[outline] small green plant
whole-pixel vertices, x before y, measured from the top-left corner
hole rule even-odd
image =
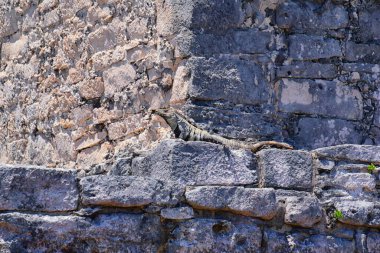
[[[333,217],[336,219],[340,219],[344,218],[344,216],[342,212],[343,211],[341,211],[337,209],[333,212]]]
[[[373,174],[375,172],[376,168],[376,166],[372,163],[369,165],[368,165],[367,169],[370,174]]]

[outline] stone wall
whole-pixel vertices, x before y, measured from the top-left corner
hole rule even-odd
[[[228,137],[246,140],[267,139],[285,140],[299,148],[310,149],[347,143],[378,145],[380,140],[379,83],[380,36],[377,22],[380,16],[378,0],[327,1],[267,0],[206,0],[193,1],[181,0],[82,0],[78,1],[34,0],[2,0],[0,12],[1,27],[0,32],[0,102],[1,162],[34,164],[52,167],[87,168],[100,163],[113,163],[116,158],[137,150],[153,148],[160,140],[170,138],[170,130],[159,117],[149,118],[148,109],[169,106],[180,108],[201,127]]]
[[[373,146],[345,145],[317,149],[310,152],[269,149],[261,151],[255,155],[249,151],[229,149],[220,145],[202,142],[187,142],[180,140],[167,140],[160,143],[156,148],[142,156],[124,158],[106,174],[94,175],[80,173],[76,170],[62,169],[47,169],[43,167],[23,166],[0,166],[0,252],[261,252],[272,253],[300,252],[331,253],[366,252],[375,253],[380,252],[380,233],[379,170],[367,170],[370,164],[380,164],[380,147]]]

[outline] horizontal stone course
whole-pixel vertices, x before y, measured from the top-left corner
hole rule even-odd
[[[162,181],[169,181],[185,185],[241,185],[257,183],[256,166],[254,163],[253,154],[247,150],[237,150],[229,149],[221,145],[205,142],[187,142],[180,140],[164,140],[153,151],[144,157],[138,157],[133,159],[131,173],[135,176],[140,176]]]
[[[276,70],[277,77],[287,78],[305,78],[310,79],[308,78],[325,79],[332,79],[338,76],[338,72],[337,67],[332,64],[325,64],[305,62],[301,62],[283,66],[278,67],[277,72]]]
[[[75,170],[63,169],[47,169],[43,167],[31,166],[16,166],[0,165],[0,210],[38,211],[51,212],[58,212],[74,210],[78,207],[79,192],[77,186],[76,178],[77,174]]]
[[[149,204],[164,205],[176,205],[184,191],[183,187],[177,186],[173,184],[161,182],[157,180],[147,178],[128,176],[106,176],[98,175],[81,178],[80,182],[82,193],[81,198],[83,205],[94,205],[120,207],[133,207],[144,206]]]
[[[341,145],[329,147],[320,148],[313,151],[317,156],[326,158],[330,158],[335,160],[358,161],[362,162],[380,164],[380,146],[363,145],[359,145],[345,144],[346,145]]]
[[[342,55],[341,47],[339,41],[334,39],[327,39],[321,36],[311,36],[301,34],[297,35],[293,35],[289,36],[289,57],[294,59],[305,60],[322,59],[336,57],[341,57]]]
[[[271,219],[276,214],[277,208],[275,193],[273,189],[267,188],[255,189],[251,188],[235,187],[209,186],[199,186],[201,187],[189,188],[187,189],[185,194],[187,202],[195,208],[211,210],[229,211],[245,215],[266,219]]]

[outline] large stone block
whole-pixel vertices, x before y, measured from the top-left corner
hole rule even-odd
[[[163,240],[160,220],[158,216],[135,214],[104,214],[90,219],[77,216],[53,216],[33,214],[10,213],[0,215],[0,221],[2,225],[0,229],[0,233],[2,238],[8,245],[9,252],[157,252]]]
[[[3,166],[0,167],[0,210],[44,211],[47,212],[68,211],[77,209],[79,195],[76,183],[76,170],[48,169],[42,167],[22,166]]]
[[[193,57],[188,62],[188,67],[190,75],[191,75],[188,90],[188,94],[191,99],[200,100],[219,100],[228,101],[237,104],[258,104],[267,102],[269,95],[269,86],[264,76],[263,70],[259,65],[252,61],[233,58],[211,58],[207,59],[202,57]]]
[[[289,38],[289,57],[294,58],[292,59],[307,60],[322,59],[336,57],[341,57],[342,55],[341,47],[339,41],[334,39],[327,39],[321,36],[309,36],[307,35],[300,34],[296,35],[291,35]]]
[[[341,222],[347,224],[359,226],[367,226],[376,228],[380,228],[380,207],[379,203],[371,201],[363,200],[341,200],[337,199],[335,205],[336,209],[341,211],[344,216],[338,220]]]
[[[232,31],[233,30],[221,35],[213,34],[184,32],[177,35],[174,41],[176,45],[177,54],[183,56],[204,56],[224,54],[230,53],[231,54],[237,54],[241,53],[248,54],[263,54],[268,53],[268,49],[272,41],[272,33],[268,32],[259,31],[255,29],[248,29],[250,30]]]
[[[164,140],[152,152],[145,157],[139,157],[132,160],[132,175],[148,177],[153,179],[176,182],[187,185],[237,185],[252,184],[258,181],[257,180],[253,155],[250,151],[242,150],[232,150],[220,145],[204,142],[187,142],[180,140]]]
[[[345,119],[358,120],[362,119],[363,115],[363,99],[359,90],[358,89],[346,86],[341,83],[333,81],[318,80],[316,81],[304,79],[299,80],[283,79],[278,84],[280,89],[279,100],[279,109],[284,112],[312,114],[334,117]]]
[[[244,219],[240,222],[235,222],[219,219],[194,219],[179,224],[172,232],[173,238],[169,241],[168,252],[260,252],[262,233],[260,227],[255,224],[249,219]]]
[[[267,230],[269,231],[265,231],[264,237],[267,244],[267,251],[265,252],[272,253],[280,252],[283,253],[298,252],[319,253],[338,253],[355,252],[355,243],[353,240],[349,240],[326,235],[311,235],[299,233],[287,234],[280,233],[272,230]]]
[[[371,63],[377,64],[380,60],[380,45],[374,44],[358,44],[351,41],[347,41],[345,45],[345,59],[348,61],[355,61]]]
[[[307,4],[303,4],[302,2],[292,1],[284,1],[276,10],[276,22],[279,27],[294,31],[301,33],[316,33],[334,29],[344,28],[348,26],[349,20],[347,9],[342,6],[330,4],[327,8],[320,11],[320,6],[311,2]]]
[[[369,232],[367,236],[367,245],[368,253],[375,253],[380,251],[380,233],[378,232]]]
[[[202,209],[212,210],[229,211],[249,216],[261,218],[267,220],[272,218],[276,214],[277,208],[275,193],[274,189],[260,189],[237,187],[206,186],[205,186],[192,188],[187,189],[185,194],[187,202],[195,208]]]
[[[169,183],[165,184],[164,183],[153,179],[129,176],[109,176],[97,175],[81,178],[80,183],[82,190],[81,199],[83,204],[88,205],[95,205],[121,207],[127,207],[144,206],[149,204],[164,205],[176,205],[184,191],[184,189]]]
[[[359,11],[358,15],[359,19],[359,23],[358,36],[361,42],[367,43],[368,42],[379,41],[380,39],[380,25],[379,27],[378,22],[380,19],[380,11],[377,5],[377,8],[370,9],[366,9]]]
[[[236,27],[240,22],[241,4],[240,0],[225,0],[227,1],[209,0],[190,1],[186,0],[161,0],[157,2],[157,29],[159,34],[165,36],[170,36],[184,29],[196,30],[217,33],[222,32],[230,28]]]
[[[258,158],[260,175],[259,176],[259,183],[261,187],[269,187],[310,191],[312,187],[313,172],[312,165],[312,157],[310,153],[303,151],[294,151],[274,149],[269,149],[258,152]]]
[[[360,144],[362,141],[362,133],[358,130],[356,125],[350,121],[335,119],[309,118],[301,118],[298,122],[297,128],[298,130],[294,138],[298,146],[303,148],[312,149],[323,147],[350,143],[353,144]]]
[[[332,64],[325,64],[305,62],[300,62],[302,63],[298,63],[290,65],[280,66],[277,70],[277,77],[287,78],[285,77],[294,78],[305,78],[328,79],[332,79],[336,77],[338,73],[337,67]]]
[[[182,109],[187,115],[195,121],[199,127],[213,133],[213,132],[230,138],[241,139],[253,138],[258,139],[264,138],[269,139],[280,139],[282,134],[282,127],[280,123],[276,122],[274,115],[260,112],[256,112],[252,110],[245,110],[245,108],[236,106],[231,107],[221,108],[210,106],[200,106],[192,104],[186,104]]]
[[[347,144],[345,145],[341,145],[330,147],[320,148],[313,151],[317,156],[326,158],[330,158],[334,160],[340,160],[357,161],[361,162],[370,163],[380,164],[380,146],[362,145],[357,145]]]

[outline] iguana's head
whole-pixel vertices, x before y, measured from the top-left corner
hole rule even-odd
[[[174,110],[175,109],[169,108],[162,108],[158,109],[153,109],[150,111],[154,114],[158,115],[163,118],[172,129],[173,131],[177,128],[178,122],[177,115]]]

